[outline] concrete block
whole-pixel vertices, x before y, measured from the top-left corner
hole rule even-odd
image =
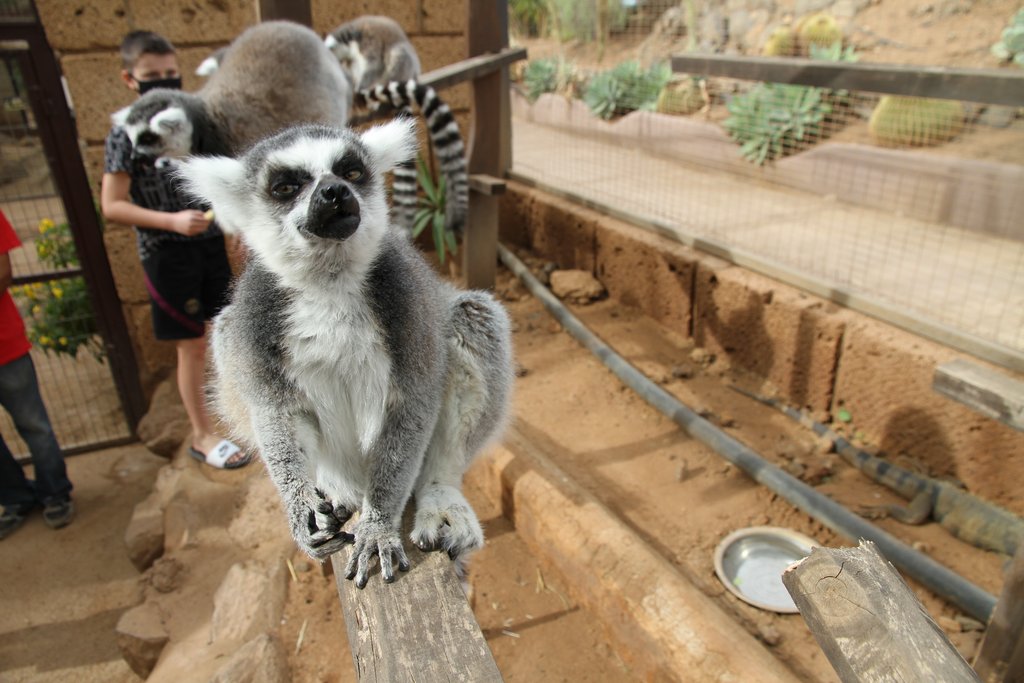
[[[345,2],[338,2],[334,0],[311,0],[312,28],[323,36],[340,25],[363,15],[385,15],[397,21],[405,32],[410,35],[422,32],[419,2],[406,0],[352,0]]]
[[[532,249],[540,255],[552,260],[562,269],[572,268],[593,271],[595,264],[594,243],[597,223],[602,218],[595,212],[587,209],[583,209],[572,203],[556,197],[538,194],[532,205],[528,226],[530,231],[529,241]]]
[[[84,145],[82,156],[86,172],[88,178],[89,186],[97,206],[100,198],[102,178],[104,172],[105,152],[105,148],[101,141],[96,141],[91,144]],[[108,229],[114,224],[108,224]]]
[[[132,228],[110,223],[103,235],[105,247],[114,277],[119,298],[123,303],[132,304],[148,303],[149,297],[145,285],[144,275],[138,254],[136,233]]]
[[[117,110],[130,105],[135,99],[134,93],[127,88],[120,79],[121,61],[116,49],[94,53],[66,55],[61,58],[61,66],[68,84],[76,116],[79,136],[92,144],[102,144],[111,128],[110,115]]]
[[[732,364],[752,372],[772,382],[787,402],[809,409],[816,417],[822,417],[830,408],[838,352],[845,324],[835,306],[770,279],[736,267],[721,267],[703,261],[698,267],[695,283],[694,341],[712,353],[727,356]]]
[[[149,0],[127,0],[133,27],[149,27],[160,32],[179,48],[188,44],[228,42],[259,20],[257,12],[259,3],[252,0],[165,0],[161,2],[153,2]]]
[[[420,59],[422,70],[425,72],[455,63],[466,58],[468,49],[464,37],[460,36],[411,36],[410,39]]]
[[[465,0],[422,0],[423,30],[427,33],[462,33],[466,30],[467,19],[466,15],[467,9]]]
[[[61,51],[107,48],[117,49],[124,35],[132,29],[127,16],[127,0],[78,0],[72,3],[65,0],[37,0],[35,4],[46,33],[49,44],[54,48]]]
[[[867,442],[878,446],[890,457],[905,455],[925,466],[933,476],[952,476],[964,483],[968,490],[1007,508],[1019,515],[1024,515],[1024,492],[1018,483],[1024,478],[1024,434],[933,391],[932,380],[938,365],[963,355],[953,350],[874,320],[860,318],[846,326],[835,386],[835,408],[844,407],[850,414],[852,431],[861,432]]]
[[[596,231],[596,268],[598,277],[608,290],[609,295],[625,305],[637,308],[664,326],[685,337],[691,336],[694,279],[699,257],[694,251],[619,221],[608,219],[598,223]]]
[[[521,184],[513,182],[507,182],[507,192],[499,198],[499,239],[506,244],[527,248],[531,247],[530,240],[530,217],[536,192]]]

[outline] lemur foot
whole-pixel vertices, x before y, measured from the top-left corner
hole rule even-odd
[[[432,486],[417,494],[417,510],[411,540],[422,550],[444,549],[453,560],[484,546],[483,532],[475,513],[460,491],[450,486]]]
[[[354,542],[354,536],[340,529],[352,514],[346,508],[331,503],[323,492],[318,489],[314,491],[319,501],[314,501],[312,506],[304,511],[304,525],[298,524],[294,535],[297,543],[312,558],[322,560],[339,551],[345,546]]]
[[[346,578],[350,580],[354,579],[357,587],[361,589],[365,587],[373,560],[379,557],[382,577],[385,583],[392,583],[395,577],[393,564],[397,561],[399,571],[408,571],[411,566],[401,542],[399,531],[390,524],[364,516],[357,524],[355,530],[355,547],[346,568]]]

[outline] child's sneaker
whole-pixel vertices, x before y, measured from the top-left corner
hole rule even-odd
[[[0,539],[3,539],[18,529],[27,519],[31,510],[23,510],[15,508],[5,508],[0,518]]]
[[[43,515],[45,523],[52,529],[58,529],[68,525],[74,517],[75,509],[72,499],[68,498],[58,502],[47,504],[44,508]]]

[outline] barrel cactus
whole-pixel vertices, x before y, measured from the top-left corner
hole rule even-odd
[[[821,47],[827,47],[837,43],[841,43],[843,39],[843,32],[834,18],[829,14],[822,12],[805,17],[798,23],[797,30],[802,50],[805,54],[809,53],[810,45],[817,45]]]
[[[869,130],[877,143],[887,146],[926,146],[939,144],[953,138],[962,130],[964,123],[964,110],[959,102],[948,100],[894,96],[885,96],[880,99],[869,121]]]
[[[656,106],[656,111],[660,113],[679,115],[689,115],[701,109],[706,103],[705,95],[702,89],[700,79],[694,78],[687,78],[684,80],[671,82],[664,87],[659,95]]]
[[[762,50],[762,55],[781,57],[794,55],[797,51],[797,37],[793,30],[788,26],[779,26],[770,34]]]

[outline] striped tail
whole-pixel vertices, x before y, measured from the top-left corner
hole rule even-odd
[[[392,81],[360,92],[360,96],[368,103],[384,103],[401,110],[415,105],[425,119],[430,139],[440,164],[440,169],[446,181],[447,192],[446,209],[446,228],[460,235],[466,222],[469,192],[467,165],[463,140],[450,107],[440,99],[432,87],[410,80],[405,82]],[[412,163],[396,168],[393,195],[396,211],[396,219],[411,231],[413,215],[416,209],[416,171]]]

